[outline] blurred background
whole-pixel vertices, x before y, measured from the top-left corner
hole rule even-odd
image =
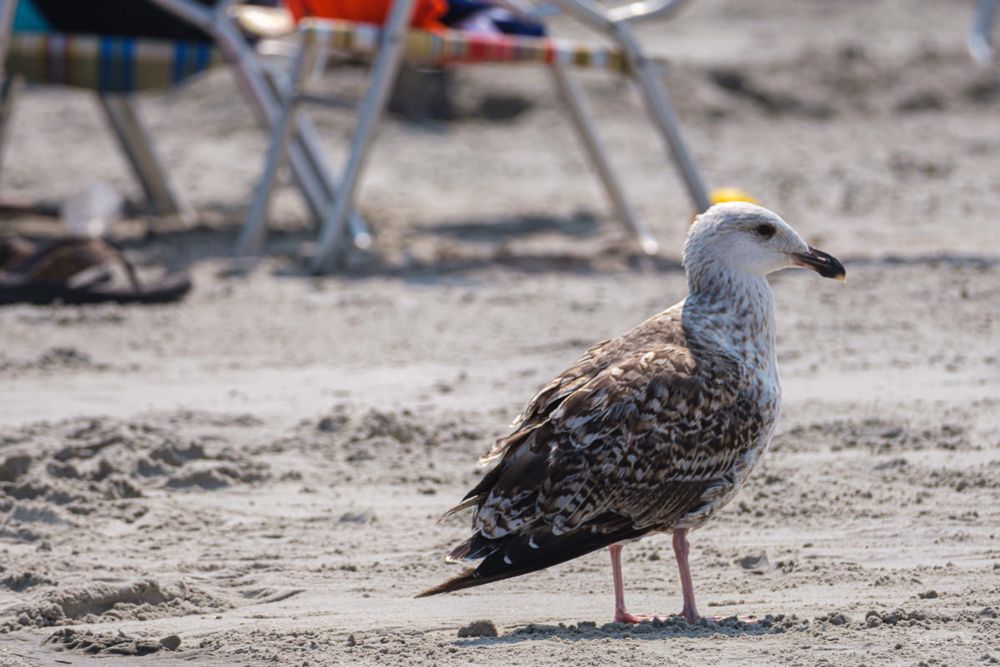
[[[636,27],[648,52],[667,59],[666,81],[686,138],[709,187],[739,186],[804,230],[851,254],[972,252],[998,240],[988,201],[996,194],[992,106],[1000,92],[995,71],[973,65],[963,42],[972,14],[972,4],[924,1],[855,3],[755,3],[753,7],[708,0],[689,3],[677,17]],[[455,68],[449,88],[454,119],[411,121],[392,114],[381,127],[360,192],[361,208],[376,232],[376,268],[438,267],[565,256],[583,265],[605,260],[623,267],[631,248],[614,220],[544,67],[483,66]],[[263,165],[267,141],[227,69],[221,66],[172,92],[142,96],[138,104],[170,172],[200,216],[197,230],[158,240],[190,261],[227,254]],[[136,196],[134,184],[90,92],[34,87],[20,100],[7,136],[1,191],[24,199],[60,202],[99,180],[125,195]],[[609,152],[641,217],[651,226],[666,255],[677,257],[692,210],[633,88],[621,76],[581,72]],[[270,224],[293,234],[288,243],[275,242],[271,253],[294,253],[310,221],[293,188],[280,188]],[[333,165],[340,167],[354,120],[349,112],[310,107]],[[329,75],[325,86],[354,96],[363,90],[366,70],[344,66]],[[581,23],[562,17],[549,20],[553,34],[589,38]]]

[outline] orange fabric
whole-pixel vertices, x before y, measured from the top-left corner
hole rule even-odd
[[[313,16],[379,24],[384,22],[389,12],[393,0],[286,0],[286,5],[297,21],[306,16]],[[447,0],[416,0],[411,23],[416,27],[427,29],[442,28],[439,20],[447,10]]]

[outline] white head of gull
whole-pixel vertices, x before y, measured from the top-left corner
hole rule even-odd
[[[734,497],[769,444],[777,420],[780,398],[775,349],[775,307],[766,275],[785,268],[808,268],[827,278],[844,280],[845,268],[833,257],[810,246],[783,219],[767,209],[748,203],[717,204],[698,217],[690,229],[683,255],[690,290],[687,298],[614,339],[595,344],[568,369],[543,387],[515,421],[511,434],[497,441],[482,460],[496,464],[450,513],[473,507],[472,535],[449,554],[448,560],[481,562],[420,596],[454,591],[537,571],[609,546],[615,590],[615,621],[637,622],[650,617],[626,612],[621,567],[623,543],[660,532],[671,532],[683,590],[683,616],[691,623],[698,619],[688,559],[687,532],[700,526]]]

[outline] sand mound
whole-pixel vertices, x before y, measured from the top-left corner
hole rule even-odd
[[[49,577],[44,574],[31,571],[23,570],[7,574],[0,579],[0,586],[1,586],[13,592],[22,592],[34,587],[42,585],[50,585],[54,583]],[[3,566],[0,566],[0,573],[4,572]]]
[[[135,638],[121,632],[101,634],[75,630],[70,628],[64,628],[52,634],[44,643],[59,645],[62,650],[76,650],[93,655],[106,655],[139,656],[146,655],[163,650],[176,650],[180,643],[176,635],[170,635],[159,640]]]
[[[395,410],[373,409],[356,413],[345,405],[339,405],[318,420],[305,423],[296,435],[274,444],[273,449],[301,448],[309,455],[318,454],[331,463],[343,481],[370,481],[420,485],[421,493],[435,493],[434,488],[445,482],[438,465],[443,456],[453,454],[468,462],[470,471],[474,470],[476,458],[485,452],[496,433],[494,428],[503,421],[475,412],[448,412],[440,410],[415,411],[408,409]]]
[[[0,632],[8,632],[24,627],[45,627],[79,623],[90,623],[113,620],[144,620],[220,610],[227,606],[198,589],[181,582],[174,586],[165,586],[154,580],[148,579],[124,584],[99,584],[66,590],[50,591],[27,603],[18,605],[5,610],[0,618]]]
[[[93,371],[106,371],[114,368],[109,364],[95,362],[90,355],[74,347],[53,347],[35,357],[26,359],[17,359],[0,354],[0,373],[14,375],[28,371],[45,372],[58,372],[88,370]]]
[[[348,639],[326,629],[303,629],[290,632],[264,628],[256,628],[249,631],[236,630],[212,634],[199,642],[200,648],[225,656],[225,664],[280,664],[295,665],[352,664],[351,661],[324,662],[321,656],[328,655],[349,644]],[[410,659],[406,664],[421,664]],[[354,646],[361,642],[356,639]]]
[[[130,523],[145,514],[145,507],[123,501],[142,498],[150,492],[159,490],[188,489],[210,490],[235,485],[256,483],[269,478],[268,466],[226,446],[210,435],[179,435],[166,419],[123,421],[108,419],[75,419],[53,424],[35,424],[6,435],[0,441],[0,507],[11,519],[3,528],[5,536],[31,540],[46,532],[46,526],[73,522],[75,515],[110,514]]]

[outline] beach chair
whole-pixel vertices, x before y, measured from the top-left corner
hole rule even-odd
[[[645,54],[633,30],[634,22],[671,15],[683,4],[683,0],[650,0],[610,8],[593,0],[565,0],[529,9],[536,17],[560,11],[611,39],[614,48],[601,48],[567,40],[486,35],[453,31],[430,32],[407,28],[414,0],[395,0],[383,26],[329,20],[307,19],[299,24],[299,47],[291,67],[290,86],[281,101],[280,119],[275,125],[262,174],[235,250],[236,262],[244,267],[250,256],[258,253],[263,240],[269,199],[296,118],[304,116],[304,103],[342,104],[336,99],[310,92],[310,78],[329,53],[345,53],[373,60],[368,87],[357,110],[357,120],[346,162],[338,182],[331,189],[339,194],[327,203],[311,268],[316,271],[324,270],[342,247],[347,216],[355,207],[355,195],[374,137],[374,132],[401,64],[458,65],[480,63],[531,63],[548,67],[591,161],[620,220],[635,234],[642,251],[653,255],[658,250],[657,242],[627,200],[620,179],[610,162],[582,90],[571,71],[575,68],[603,69],[625,75],[636,83],[651,117],[684,184],[695,211],[706,210],[710,200],[694,160],[686,146],[662,79],[660,63]]]
[[[994,56],[991,35],[998,7],[998,0],[979,0],[975,9],[972,24],[967,39],[967,45],[971,55],[978,64],[985,66],[992,64]]]
[[[278,116],[279,71],[263,65],[250,39],[235,24],[240,4],[234,0],[220,0],[210,7],[190,0],[148,0],[200,31],[208,39],[198,43],[81,35],[13,35],[11,29],[15,1],[0,0],[0,62],[6,63],[9,72],[22,74],[31,80],[95,89],[114,130],[150,201],[158,212],[179,212],[188,219],[194,215],[168,179],[136,112],[130,95],[138,90],[165,89],[219,63],[227,63],[236,75],[241,89],[263,128],[268,132]],[[297,123],[290,152],[293,177],[317,221],[331,195],[333,179],[308,118]],[[354,214],[350,226],[357,245],[364,245],[368,233],[361,218]],[[4,90],[15,89],[14,77],[6,76]],[[9,103],[2,107],[0,125],[13,105]],[[294,25],[286,18],[290,31]]]
[[[262,37],[274,37],[295,29],[290,18],[283,18],[283,10],[271,11],[261,8],[241,6],[237,0],[219,0],[212,8],[187,0],[148,0],[195,26],[210,36],[225,62],[231,66],[243,92],[254,111],[261,126],[272,135],[282,115],[282,91],[286,88],[285,71],[265,65],[254,46],[245,37],[245,30],[258,31]],[[322,221],[328,202],[334,197],[336,182],[333,172],[322,151],[315,128],[308,117],[303,116],[290,120],[286,135],[289,139],[289,160],[293,177],[317,225]],[[346,214],[350,234],[355,246],[363,248],[370,244],[370,234],[361,216],[352,210]],[[268,25],[267,30],[259,30],[262,25]]]
[[[17,3],[11,0],[0,0],[0,61],[4,66],[4,79],[0,93],[0,141],[6,131],[15,104],[21,78],[33,83],[76,87],[94,91],[118,143],[143,190],[150,210],[160,215],[173,215],[188,223],[194,222],[195,213],[162,165],[149,134],[135,108],[133,94],[143,90],[161,90],[169,88],[210,67],[219,61],[208,44],[145,39],[45,32],[13,33],[13,18]]]

